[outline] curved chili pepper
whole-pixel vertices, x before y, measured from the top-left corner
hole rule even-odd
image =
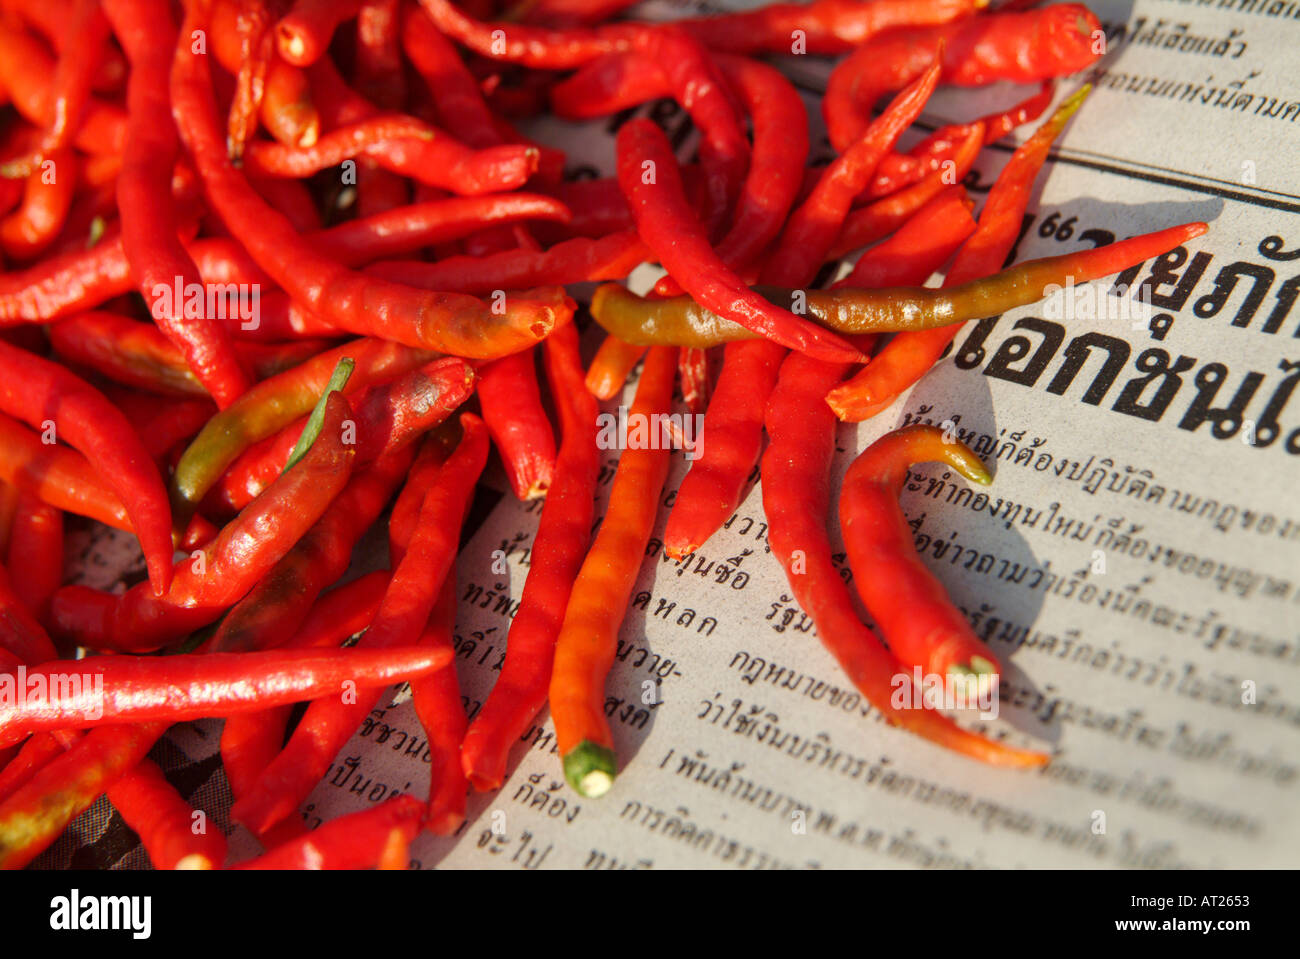
[[[499,144],[501,140],[494,129],[491,112],[478,84],[461,59],[459,53],[422,11],[414,7],[408,7],[402,17],[401,47],[430,90],[440,120],[449,129],[456,130],[468,145],[481,149]]]
[[[918,182],[890,196],[873,202],[850,212],[845,219],[839,237],[829,253],[833,257],[839,257],[851,251],[865,247],[897,230],[922,207],[950,185],[961,183],[974,164],[984,139],[984,127],[981,121],[972,124],[952,156],[954,166],[949,170],[935,171],[922,177]]]
[[[421,6],[441,32],[484,57],[511,62],[538,69],[562,70],[576,68],[603,54],[629,49],[646,26],[641,24],[610,24],[592,28],[553,30],[511,23],[483,23],[460,11],[448,0],[421,0]]]
[[[28,610],[40,621],[46,621],[51,598],[62,582],[64,561],[62,512],[28,492],[20,492],[16,510],[10,529],[7,547],[7,565],[10,572],[10,585]]]
[[[207,870],[221,868],[225,861],[227,844],[224,836],[214,824],[206,824],[202,831],[195,832],[194,810],[167,780],[159,766],[146,758],[105,790],[109,801],[139,838],[155,869]]]
[[[449,664],[453,650],[412,646],[374,649],[281,650],[174,657],[108,655],[78,660],[50,660],[38,666],[21,667],[16,676],[0,672],[0,683],[27,684],[24,697],[8,696],[0,708],[0,745],[18,742],[33,732],[165,720],[168,724],[262,709],[328,695],[351,683],[362,688],[379,687],[428,674]],[[81,680],[71,695],[56,691],[63,676]],[[34,690],[49,690],[45,696]]]
[[[808,290],[782,290],[757,286],[754,293],[789,302],[801,296],[806,300],[807,313],[837,332],[861,334],[944,328],[968,320],[994,315],[1041,300],[1047,287],[1063,284],[1070,277],[1076,284],[1107,276],[1173,248],[1204,233],[1209,228],[1203,223],[1190,223],[1096,248],[1022,263],[988,277],[945,289],[920,288]],[[610,332],[634,344],[707,347],[755,336],[739,325],[707,311],[688,296],[655,301],[637,297],[621,286],[610,284],[598,288],[592,300],[592,316]]]
[[[270,635],[269,625],[262,637],[286,650],[336,646],[367,627],[378,609],[390,579],[388,571],[375,571],[322,594],[313,604],[307,615],[287,642],[278,642],[283,635]],[[245,795],[282,748],[286,729],[293,707],[282,706],[269,710],[236,714],[227,718],[223,725],[220,746],[223,767],[235,799]]]
[[[172,291],[202,284],[198,269],[177,238],[176,212],[172,200],[172,170],[178,151],[178,140],[169,112],[167,76],[176,32],[168,4],[162,0],[108,0],[104,9],[133,66],[128,85],[130,137],[125,147],[123,170],[118,184],[118,200],[122,218],[122,245],[133,276],[158,325],[185,354],[187,364],[223,409],[248,388],[249,382],[233,350],[228,332],[213,316],[188,317]]]
[[[405,475],[414,457],[409,450],[399,450],[382,456],[371,468],[358,472],[310,530],[224,618],[215,635],[202,647],[204,652],[238,652],[276,647],[293,635],[323,590],[346,572],[356,543],[377,518]]]
[[[920,209],[905,225],[886,240],[863,254],[849,274],[835,284],[835,288],[885,288],[901,274],[921,283],[943,265],[977,227],[970,213],[973,204],[963,187],[954,186],[946,189]]]
[[[321,354],[252,388],[233,406],[214,417],[182,455],[172,479],[172,497],[179,520],[193,511],[235,459],[254,443],[276,433],[314,408],[338,362],[345,357],[356,361],[346,392],[355,392],[367,386],[399,376],[432,359],[432,353],[373,339],[360,339]]]
[[[33,778],[39,771],[64,752],[64,746],[50,733],[41,733],[33,736],[21,747],[10,761],[0,768],[0,804]]]
[[[49,151],[27,177],[21,203],[18,208],[0,221],[0,250],[13,259],[26,260],[36,257],[52,243],[64,227],[78,182],[78,161],[74,152],[68,149]]]
[[[847,365],[814,363],[805,356],[792,355],[786,362],[768,408],[767,427],[771,442],[762,461],[762,489],[772,551],[786,572],[790,587],[800,605],[813,617],[819,637],[861,693],[890,722],[948,748],[988,763],[1022,768],[1044,765],[1048,755],[1014,748],[963,729],[942,714],[930,709],[901,709],[894,706],[895,678],[905,670],[899,660],[877,640],[856,615],[847,587],[833,563],[825,519],[829,502],[830,465],[835,451],[835,419],[819,398],[845,374]],[[856,565],[854,581],[869,577],[887,590],[892,584],[866,566]]]
[[[594,500],[600,457],[594,438],[598,407],[584,387],[576,331],[565,329],[549,338],[544,348],[548,378],[559,409],[562,437],[554,482],[548,494],[532,546],[531,560],[517,615],[511,623],[504,666],[484,705],[465,736],[461,752],[462,767],[477,790],[497,789],[504,780],[508,752],[543,706],[552,674],[556,644],[585,554],[594,518]]]
[[[476,381],[475,371],[462,360],[447,357],[431,362],[389,382],[369,387],[354,398],[354,449],[358,467],[375,461],[385,454],[401,449],[421,434],[442,422],[474,392]],[[241,509],[266,488],[286,466],[290,453],[302,432],[304,423],[296,421],[266,440],[248,449],[225,472],[215,492],[224,505],[235,510]]]
[[[316,521],[348,481],[354,454],[343,442],[343,421],[350,411],[346,400],[337,392],[327,398],[325,423],[320,437],[306,457],[240,514],[197,558],[188,558],[177,565],[172,588],[163,597],[154,597],[139,585],[118,596],[76,586],[62,588],[55,597],[51,616],[58,627],[91,647],[136,652],[157,649],[216,619],[239,598],[246,594]]]
[[[288,146],[307,148],[317,143],[321,133],[321,119],[313,98],[309,78],[304,71],[285,62],[277,56],[272,56],[268,64],[260,115],[262,124],[274,139]]]
[[[574,306],[561,289],[551,287],[503,296],[504,309],[499,312],[484,302],[459,294],[438,295],[366,277],[314,252],[280,215],[268,207],[229,163],[215,137],[214,104],[205,54],[192,53],[187,43],[178,45],[173,70],[172,99],[178,125],[194,156],[214,207],[237,233],[254,259],[289,293],[342,328],[379,334],[394,340],[470,357],[492,358],[518,351],[545,336],[554,326],[571,320]],[[203,21],[192,8],[187,15],[187,27],[197,29]]]
[[[228,155],[237,163],[243,157],[245,145],[255,133],[265,93],[265,81],[273,55],[272,14],[267,4],[258,0],[243,0],[235,10],[234,37],[238,45],[235,89],[229,111],[227,141]],[[219,36],[223,33],[218,17],[220,5],[213,9],[212,32]],[[221,44],[214,42],[214,48]]]
[[[788,347],[810,352],[814,356],[853,360],[861,357],[857,350],[805,320],[773,305],[751,290],[715,254],[703,229],[687,202],[673,152],[664,134],[648,119],[635,119],[624,125],[618,133],[619,180],[636,220],[638,232],[668,271],[691,295],[690,299],[710,307],[751,331]],[[635,337],[621,336],[629,342],[636,342]]]
[[[1051,145],[1088,93],[1087,85],[1070,97],[1013,155],[999,175],[986,200],[976,233],[965,243],[945,278],[945,288],[975,283],[996,272],[1014,245],[1035,177],[1045,161]],[[899,394],[926,373],[959,331],[960,326],[910,333],[894,339],[862,372],[828,396],[828,401],[841,419],[862,420],[890,406]],[[1136,239],[1153,243],[1160,242],[1162,237],[1178,236],[1177,245],[1204,232],[1204,225],[1192,224],[1185,228],[1176,228]],[[1125,251],[1117,244],[1103,247],[1116,261]],[[1064,276],[1071,276],[1075,282],[1087,282],[1081,276],[1075,276],[1066,262]],[[991,316],[1004,311],[993,307],[982,315]],[[1084,271],[1090,281],[1098,275]]]
[[[622,453],[601,527],[574,581],[556,643],[549,693],[551,712],[567,781],[583,796],[601,797],[613,785],[616,769],[612,735],[603,708],[605,679],[614,659],[616,639],[656,516],[669,465],[669,452],[661,436],[649,449],[629,448]],[[674,349],[654,348],[648,354],[630,416],[652,424],[669,412],[676,361]]]
[[[846,150],[868,125],[875,100],[884,92],[902,87],[938,60],[942,65],[941,83],[971,86],[1002,80],[1025,83],[1073,73],[1095,62],[1100,55],[1094,39],[1101,27],[1095,15],[1081,4],[1063,3],[1036,10],[992,14],[942,25],[895,30],[860,46],[831,72],[822,104],[828,135],[837,152]]]
[[[324,55],[334,32],[340,24],[356,16],[361,6],[361,0],[294,0],[292,8],[275,26],[278,53],[289,63],[301,67],[308,66]]]
[[[0,341],[0,409],[42,430],[48,421],[54,424],[58,437],[84,453],[120,497],[143,548],[155,594],[161,595],[171,582],[171,515],[161,477],[134,430],[118,410],[87,383],[57,365]]]
[[[461,415],[464,436],[426,496],[413,537],[395,572],[377,615],[358,646],[381,649],[416,641],[427,623],[440,588],[455,557],[459,531],[473,488],[487,458],[488,434],[480,419],[467,413]],[[309,707],[284,750],[261,775],[252,790],[232,807],[231,816],[259,836],[290,815],[327,771],[333,759],[380,697],[377,691],[346,703],[336,698],[318,699]]]
[[[30,492],[56,508],[92,518],[112,527],[132,532],[132,523],[122,503],[100,477],[99,473],[83,455],[61,445],[43,442],[40,435],[7,416],[0,414],[0,478],[22,491]]]
[[[527,500],[545,495],[551,484],[555,466],[556,452],[553,432],[542,406],[536,377],[534,353],[530,350],[486,364],[481,368],[478,394],[484,420],[506,466],[511,485],[518,499]]]
[[[61,755],[57,756],[0,805],[0,869],[21,869],[56,839],[76,816],[87,809],[106,788],[136,767],[166,730],[166,723],[108,726],[93,731],[80,739]]]
[[[839,54],[852,50],[878,33],[904,27],[946,23],[967,17],[987,5],[987,0],[874,0],[866,4],[855,0],[815,0],[811,3],[777,3],[717,16],[678,21],[679,25],[712,49],[736,53],[777,53]],[[803,42],[799,50],[793,46],[797,34]]]
[[[994,651],[976,637],[962,613],[953,605],[941,583],[930,573],[914,550],[911,531],[897,502],[910,465],[930,460],[941,461],[971,481],[988,486],[992,478],[978,457],[963,444],[945,436],[941,429],[919,424],[884,435],[856,458],[845,476],[840,499],[841,528],[858,592],[895,656],[906,665],[919,667],[928,675],[997,675],[1002,671]]]
[[[393,834],[408,843],[419,833],[426,805],[409,795],[397,795],[374,807],[344,816],[324,824],[306,835],[278,846],[259,857],[234,865],[233,869],[311,869],[361,869],[375,866],[383,857]]]

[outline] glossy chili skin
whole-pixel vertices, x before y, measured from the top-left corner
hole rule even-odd
[[[0,684],[27,682],[27,692],[20,703],[0,707],[0,745],[10,745],[35,732],[159,721],[172,723],[270,708],[334,693],[349,682],[366,689],[428,674],[447,665],[453,651],[418,646],[386,649],[282,650],[169,657],[113,655],[76,660],[50,660],[15,676],[0,673]],[[56,679],[71,675],[81,676],[83,686],[69,695],[56,690]]]
[[[37,429],[47,430],[51,422],[59,439],[79,449],[97,469],[121,499],[144,551],[155,593],[163,593],[171,581],[171,514],[161,476],[129,422],[101,393],[59,365],[0,341],[0,409]]]
[[[211,316],[189,317],[173,291],[202,285],[198,269],[177,237],[178,222],[172,198],[172,171],[180,148],[175,125],[171,122],[167,81],[176,34],[169,5],[161,0],[110,0],[104,8],[132,64],[128,90],[130,116],[123,170],[118,182],[118,202],[122,218],[122,241],[132,275],[159,326],[184,353],[188,364],[221,407],[229,406],[250,384],[223,324]]]
[[[307,456],[225,527],[214,542],[177,565],[172,587],[162,598],[151,595],[142,583],[119,597],[82,587],[65,587],[55,595],[52,613],[56,626],[91,647],[125,651],[147,651],[161,647],[220,617],[228,607],[250,590],[292,547],[320,516],[349,480],[355,453],[343,441],[343,421],[351,411],[341,394],[333,393],[327,399],[325,424]]]
[[[1069,276],[1076,282],[1108,276],[1205,233],[1204,223],[1192,223],[1121,241],[1098,248],[1025,262],[987,278],[944,289],[914,287],[881,289],[791,290],[756,286],[755,291],[778,302],[804,301],[809,315],[838,332],[860,334],[935,329],[999,313],[1040,300],[1050,286],[1063,285]],[[592,305],[592,314],[608,331],[633,344],[705,347],[753,337],[752,332],[703,309],[690,296],[647,301],[616,285],[605,285],[597,289]]]
[[[544,347],[548,378],[559,409],[562,439],[554,477],[531,548],[529,572],[525,580],[518,613],[511,623],[505,662],[486,702],[466,734],[461,753],[463,769],[477,790],[495,789],[503,782],[509,750],[545,704],[560,629],[590,537],[600,453],[595,442],[598,407],[584,385],[575,330],[565,329],[549,337]]]
[[[596,537],[574,581],[557,640],[549,693],[550,708],[567,780],[580,794],[593,797],[603,795],[612,785],[616,770],[612,736],[604,710],[604,682],[615,657],[617,636],[653,528],[671,455],[661,436],[646,448],[628,448],[622,452],[605,514]],[[653,424],[652,415],[669,413],[677,353],[671,348],[654,348],[648,353],[630,416]]]
[[[195,811],[167,780],[158,766],[146,758],[105,790],[109,801],[139,838],[155,869],[220,869],[226,859],[226,840],[220,829],[206,820],[202,829],[196,827]]]
[[[358,645],[378,649],[411,643],[420,636],[434,607],[440,587],[455,557],[460,527],[471,493],[486,460],[488,443],[486,427],[473,414],[462,414],[461,421],[466,433],[425,497],[411,542],[397,567],[375,619]],[[335,755],[378,700],[378,691],[344,702],[334,697],[313,702],[281,754],[268,766],[249,793],[232,807],[231,816],[259,835],[289,816],[326,772]]]
[[[424,803],[412,796],[398,795],[370,808],[334,819],[301,837],[276,847],[259,857],[237,864],[234,869],[361,869],[373,867],[380,861],[390,837],[395,832],[408,843],[419,833],[425,809]]]
[[[478,394],[484,420],[505,464],[515,496],[523,501],[544,496],[553,479],[556,455],[555,439],[550,423],[543,409],[535,369],[535,358],[531,350],[485,364],[481,369]]]

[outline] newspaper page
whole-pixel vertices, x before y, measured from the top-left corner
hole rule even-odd
[[[1296,809],[1300,722],[1300,509],[1295,496],[1300,446],[1300,309],[1291,312],[1300,288],[1300,78],[1294,69],[1300,22],[1297,0],[1089,0],[1104,25],[1107,52],[1096,67],[1059,85],[1061,98],[1087,80],[1095,87],[1041,173],[1014,259],[1050,256],[1197,219],[1210,223],[1208,235],[1116,278],[1065,291],[1046,303],[966,324],[940,365],[884,414],[839,431],[836,478],[873,439],[906,423],[937,423],[975,448],[996,475],[991,488],[974,489],[941,465],[916,466],[901,499],[922,557],[1007,666],[994,720],[960,719],[998,738],[1052,752],[1048,767],[1029,773],[987,767],[886,725],[840,673],[768,550],[759,488],[699,553],[675,562],[652,540],[621,633],[606,702],[621,768],[610,793],[585,800],[564,784],[551,725],[544,712],[516,745],[503,788],[471,795],[468,820],[454,838],[420,837],[411,848],[415,868],[548,869],[951,867],[1282,867],[1300,862]],[[457,670],[469,716],[476,715],[499,673],[541,509],[500,494],[458,560]],[[401,693],[370,715],[302,809],[309,826],[427,784],[430,752],[411,705]],[[229,798],[215,753],[219,722],[177,726],[164,746],[184,756],[194,795],[224,827]],[[612,170],[614,120],[580,127],[549,120],[532,133],[568,150],[572,169]],[[912,136],[1007,106],[1029,91],[1003,84],[981,91],[941,89]],[[829,157],[817,104],[830,62],[796,55],[777,61],[807,94],[816,156]],[[985,150],[967,185],[981,201],[1024,130]],[[631,12],[664,19],[741,5],[656,2]],[[116,575],[103,543],[87,543],[85,579],[104,585]],[[676,452],[655,536],[689,463]],[[259,851],[251,835],[230,826],[234,858]],[[671,104],[645,107],[666,125],[688,122]],[[599,486],[607,496],[618,454],[610,450]],[[114,864],[143,865],[138,849]]]

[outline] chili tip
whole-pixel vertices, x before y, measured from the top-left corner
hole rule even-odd
[[[577,792],[587,798],[599,798],[608,792],[613,784],[616,773],[616,760],[612,750],[589,740],[585,740],[563,757],[563,766],[566,779]]]

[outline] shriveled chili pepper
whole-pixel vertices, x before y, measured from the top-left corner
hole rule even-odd
[[[374,622],[362,637],[358,646],[380,649],[416,641],[428,621],[439,590],[455,558],[459,529],[476,481],[486,460],[488,437],[482,422],[471,414],[460,415],[465,434],[425,498],[414,535],[394,574]],[[282,753],[269,765],[251,791],[233,805],[230,816],[259,835],[290,815],[327,771],[332,760],[379,698],[378,691],[346,702],[336,698],[319,699],[311,704]]]
[[[1013,154],[991,189],[980,216],[978,229],[962,248],[945,279],[945,288],[975,283],[996,272],[1015,243],[1035,177],[1046,159],[1051,145],[1087,94],[1086,86],[1066,100],[1047,122]],[[915,383],[933,365],[961,327],[955,326],[906,334],[896,338],[854,379],[834,391],[827,399],[841,419],[862,420],[889,406],[901,392]],[[1195,224],[1135,239],[1153,244],[1168,236],[1180,237],[1174,246],[1205,231],[1203,226]],[[1075,276],[1071,268],[1071,254],[1061,258],[1064,275],[1056,283],[1070,275],[1076,283],[1097,278],[1096,270]],[[1114,244],[1103,248],[1115,262],[1127,250]],[[985,317],[1005,311],[989,303]]]
[[[241,0],[237,6],[232,5],[234,38],[238,44],[238,60],[234,95],[230,105],[227,129],[227,150],[232,160],[239,162],[243,155],[245,146],[255,133],[264,98],[266,78],[273,55],[272,15],[268,4],[257,0]],[[220,36],[224,33],[219,22],[220,4],[213,8],[213,34]]]
[[[675,158],[664,134],[648,119],[635,119],[624,125],[618,133],[619,180],[632,209],[640,235],[671,275],[691,294],[691,299],[713,308],[749,330],[788,347],[810,352],[814,356],[852,360],[860,356],[857,350],[798,316],[776,307],[751,290],[715,254],[702,227],[687,204]],[[629,342],[636,342],[635,337],[621,336]]]
[[[213,316],[187,316],[184,303],[177,302],[172,291],[202,287],[198,269],[177,238],[177,215],[172,200],[172,171],[180,147],[169,109],[167,77],[177,35],[169,6],[164,0],[107,0],[104,9],[132,64],[128,87],[130,136],[125,147],[123,170],[118,182],[118,200],[122,218],[122,245],[133,277],[159,326],[184,353],[188,365],[223,409],[250,386],[224,327]]]
[[[600,400],[609,400],[616,396],[623,388],[630,374],[645,354],[648,347],[631,345],[611,334],[605,336],[587,371],[585,382],[587,390]]]
[[[391,577],[387,570],[367,574],[320,595],[291,637],[284,642],[285,634],[271,635],[271,629],[264,630],[261,638],[285,649],[303,649],[336,646],[367,627],[378,609]],[[227,718],[223,725],[220,747],[223,767],[236,800],[246,794],[283,746],[286,728],[293,706],[282,706],[274,709],[236,714]]]
[[[858,334],[933,329],[992,315],[1041,300],[1046,288],[1072,278],[1074,282],[1085,282],[1115,273],[1205,233],[1205,223],[1190,223],[1091,249],[1022,263],[983,279],[944,289],[919,288],[808,290],[782,290],[757,286],[754,291],[778,302],[805,298],[808,314],[837,332]],[[614,284],[598,287],[592,303],[592,314],[607,330],[634,344],[703,347],[754,337],[753,333],[700,307],[690,296],[653,301],[641,298]]]
[[[27,609],[41,622],[48,616],[50,599],[62,582],[64,554],[62,513],[29,492],[21,492],[11,527],[7,549],[7,562],[12,587]]]
[[[544,347],[548,378],[559,409],[562,438],[555,474],[532,545],[530,565],[517,614],[511,623],[504,665],[487,699],[464,738],[460,758],[466,775],[477,790],[497,789],[504,780],[508,752],[544,705],[555,655],[555,647],[589,540],[594,516],[594,499],[600,456],[594,437],[598,407],[584,386],[576,332],[569,327],[549,337]]]
[[[897,501],[911,464],[933,460],[942,462],[972,482],[988,486],[992,478],[976,454],[935,427],[919,424],[886,434],[856,458],[846,474],[840,498],[841,528],[857,591],[895,656],[908,667],[919,667],[928,675],[998,675],[1002,669],[994,652],[975,635],[964,615],[953,605],[941,583],[928,570],[913,547],[913,534]]]
[[[842,152],[857,139],[868,124],[874,102],[884,92],[902,87],[939,59],[942,65],[941,83],[971,86],[1002,80],[1025,83],[1073,73],[1095,62],[1102,52],[1095,42],[1101,28],[1095,15],[1081,4],[1067,3],[1021,12],[998,13],[941,25],[894,30],[860,46],[831,72],[822,104],[828,135],[835,149]]]
[[[372,339],[360,339],[331,350],[263,382],[246,393],[234,406],[220,413],[199,434],[177,464],[172,480],[173,499],[178,515],[192,512],[229,466],[248,446],[276,433],[312,409],[322,393],[338,361],[347,356],[356,362],[346,392],[354,392],[405,373],[434,358],[429,352]]]
[[[114,492],[101,478],[99,473],[83,455],[61,445],[43,442],[41,436],[10,417],[0,414],[0,478],[18,489],[32,493],[56,508],[86,516],[116,528],[130,532],[134,530],[125,508]]]
[[[437,295],[357,274],[311,249],[281,216],[270,210],[226,159],[215,137],[214,106],[205,55],[192,53],[188,45],[179,45],[174,62],[172,100],[179,127],[194,156],[214,206],[238,234],[255,260],[289,293],[346,330],[379,333],[389,339],[471,357],[492,358],[518,351],[545,336],[554,326],[571,320],[574,305],[560,288],[547,288],[504,295],[504,308],[500,313],[481,301],[459,294]],[[197,29],[203,22],[192,8],[187,15],[187,27]]]
[[[161,477],[137,435],[122,414],[95,389],[60,366],[0,341],[0,410],[21,419],[37,429],[46,429],[47,421],[53,423],[59,437],[86,455],[116,492],[127,511],[143,549],[155,593],[161,595],[171,582],[171,515]]]
[[[503,460],[515,495],[522,501],[543,496],[550,487],[555,467],[556,450],[553,432],[542,406],[536,377],[534,353],[530,350],[486,364],[481,368],[478,394],[484,421]]]
[[[890,722],[938,744],[988,763],[1022,768],[1044,765],[1049,756],[1016,748],[969,732],[935,710],[897,708],[894,702],[896,676],[906,674],[901,662],[877,640],[856,615],[847,587],[834,564],[826,527],[831,463],[835,449],[835,419],[819,398],[845,374],[848,365],[818,363],[794,354],[785,363],[768,409],[767,422],[770,443],[762,462],[762,489],[772,551],[783,567],[796,601],[813,617],[819,637],[864,697]],[[890,583],[870,568],[858,565],[853,579],[870,578],[888,590]]]
[[[545,250],[513,249],[480,256],[452,256],[428,263],[416,261],[381,261],[365,268],[365,274],[428,289],[483,295],[494,290],[622,279],[651,255],[635,232],[617,232],[595,240],[579,237],[559,243]]]
[[[364,689],[429,674],[448,665],[453,650],[419,646],[391,647],[376,649],[280,650],[173,657],[107,655],[78,660],[50,660],[38,666],[21,667],[16,675],[0,673],[0,687],[12,683],[11,690],[25,689],[25,696],[9,695],[0,706],[0,745],[9,745],[39,731],[158,721],[173,723],[256,710],[325,696],[351,683]],[[70,694],[65,684],[70,676],[73,681]]]
[[[235,865],[233,869],[305,869],[309,870],[370,868],[380,862],[394,833],[407,843],[419,833],[426,805],[411,795],[398,795],[368,809],[340,817],[321,826],[304,836],[281,845],[254,859]]]
[[[946,23],[967,17],[987,5],[987,0],[875,0],[866,4],[855,0],[815,0],[811,3],[777,3],[717,16],[678,21],[680,25],[713,49],[734,53],[817,54],[837,54],[850,51],[880,32],[904,27]]]
[[[831,257],[839,257],[851,251],[865,247],[897,230],[924,205],[949,186],[961,183],[974,164],[984,139],[984,126],[981,120],[971,125],[952,155],[953,168],[929,173],[916,183],[890,196],[877,200],[850,212],[845,219],[839,238],[830,251]]]
[[[147,758],[106,789],[107,798],[126,823],[138,836],[155,869],[207,870],[221,868],[225,861],[227,844],[224,836],[215,825],[205,821],[203,828],[196,830],[195,812],[168,781],[159,767]]]
[[[447,357],[426,364],[389,382],[369,387],[354,399],[355,439],[353,445],[358,467],[374,462],[384,454],[400,449],[426,431],[441,422],[468,399],[476,386],[476,373],[463,360]],[[235,510],[241,509],[271,483],[285,466],[291,451],[302,432],[304,423],[296,422],[243,453],[223,475],[216,492],[224,505]]]
[[[215,635],[203,646],[204,652],[236,652],[273,647],[293,635],[322,591],[346,572],[358,539],[375,521],[405,475],[414,455],[408,450],[398,450],[380,457],[372,467],[358,472],[311,529],[224,618]]]
[[[91,731],[61,755],[57,756],[0,805],[0,869],[21,869],[56,839],[76,816],[87,809],[103,791],[136,766],[166,730],[166,723],[108,726]]]
[[[361,5],[361,0],[294,0],[292,9],[276,23],[276,39],[278,52],[287,62],[300,67],[309,66],[325,53],[334,32],[341,23],[356,16]]]
[[[343,421],[351,411],[340,393],[327,398],[325,427],[306,457],[249,506],[196,558],[188,558],[178,565],[172,588],[163,597],[154,597],[139,585],[118,596],[78,586],[66,587],[55,595],[52,612],[55,625],[91,647],[129,651],[145,651],[159,648],[216,619],[239,598],[246,594],[316,521],[348,481],[354,454],[343,442]]]
[[[613,785],[616,769],[613,740],[604,710],[604,682],[614,659],[616,639],[656,516],[670,461],[665,437],[651,437],[650,449],[628,448],[622,452],[604,519],[572,587],[555,647],[549,701],[567,781],[583,796],[600,797]],[[676,363],[676,350],[656,347],[649,351],[629,417],[655,425],[669,411]]]

